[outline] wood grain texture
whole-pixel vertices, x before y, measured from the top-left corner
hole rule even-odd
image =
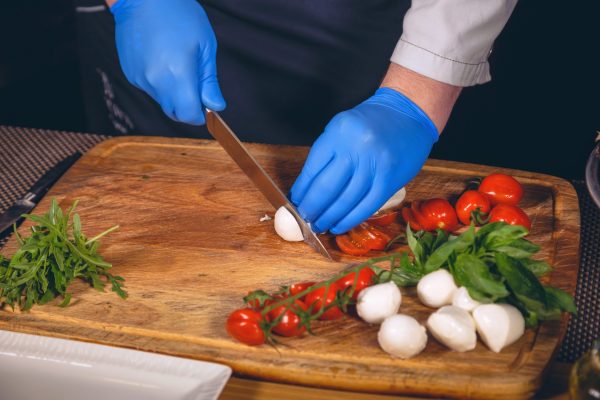
[[[213,141],[148,137],[124,137],[102,142],[78,161],[51,190],[35,212],[45,212],[53,195],[64,207],[79,198],[84,230],[90,237],[117,223],[122,228],[105,238],[100,252],[114,265],[113,272],[124,277],[130,298],[122,301],[113,293],[100,294],[82,283],[73,284],[74,300],[69,308],[42,306],[25,313],[0,312],[0,328],[24,332],[95,342],[230,364],[238,376],[251,376],[274,381],[369,392],[440,395],[458,397],[514,398],[531,396],[540,385],[541,376],[565,332],[567,318],[542,325],[499,354],[492,353],[479,343],[474,351],[466,353],[451,352],[431,338],[424,353],[410,360],[392,359],[380,350],[376,341],[377,327],[370,327],[353,317],[316,324],[315,335],[286,340],[276,349],[268,346],[248,347],[229,338],[223,325],[229,312],[243,305],[241,298],[247,291],[259,288],[270,291],[295,281],[324,279],[357,259],[337,253],[329,238],[324,238],[337,261],[327,261],[304,244],[280,241],[270,222],[258,222],[261,216],[275,212],[219,146]],[[531,239],[543,247],[539,255],[556,267],[546,280],[572,293],[577,280],[579,241],[579,213],[576,193],[567,181],[546,175],[460,163],[430,160],[416,179],[407,186],[408,200],[458,195],[469,178],[499,170],[514,175],[526,188],[522,205],[533,220]],[[307,154],[307,148],[260,145],[249,145],[251,151],[280,186],[289,189]],[[424,322],[431,311],[418,303],[413,289],[407,289],[401,310]],[[17,246],[13,240],[5,247],[4,254],[11,254]]]

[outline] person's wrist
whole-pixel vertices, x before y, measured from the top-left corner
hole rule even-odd
[[[371,98],[364,102],[367,104],[376,104],[390,109],[399,114],[406,115],[418,122],[423,128],[422,132],[430,136],[433,143],[437,142],[439,135],[437,127],[428,115],[416,104],[409,98],[401,92],[389,87],[380,87]]]
[[[118,2],[122,2],[125,0],[105,0],[105,2],[109,8],[111,8]]]
[[[442,132],[450,116],[453,107],[460,94],[462,88],[434,80],[397,64],[391,63],[380,87],[392,89],[404,95],[420,108],[430,119],[436,127],[438,132]]]

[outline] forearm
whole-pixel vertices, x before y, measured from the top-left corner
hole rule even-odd
[[[105,1],[107,5],[108,6],[110,7],[118,1],[119,0],[105,0]]]
[[[433,122],[440,134],[447,123],[453,107],[461,92],[462,88],[434,80],[397,64],[391,63],[380,87],[387,87],[395,90],[405,95],[421,108],[429,117]]]

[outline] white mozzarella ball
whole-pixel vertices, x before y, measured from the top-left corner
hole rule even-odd
[[[475,308],[481,304],[470,297],[468,290],[464,287],[459,287],[454,293],[452,301],[452,305],[458,307],[467,311],[472,312]]]
[[[477,330],[483,342],[494,352],[500,352],[504,347],[508,346],[516,341],[524,334],[525,324],[524,318],[519,310],[513,306],[508,304],[485,304],[477,307],[473,312],[473,316]]]
[[[282,206],[276,211],[274,219],[274,225],[276,233],[282,238],[287,241],[302,241],[304,240],[301,229],[299,225],[294,217],[289,210]]]
[[[378,211],[378,212],[382,212],[389,209],[394,208],[401,204],[404,200],[406,195],[406,191],[404,187],[399,190],[390,198],[387,201]]]
[[[378,343],[383,350],[393,356],[405,359],[412,357],[420,353],[425,347],[427,343],[427,338],[426,329],[412,317],[401,314],[396,314],[385,319],[381,325],[378,335]]]
[[[400,307],[402,298],[400,290],[396,284],[391,282],[381,284],[373,285],[362,290],[358,295],[356,308],[359,316],[366,322],[374,324],[379,324],[386,318],[397,313]]]
[[[455,306],[445,306],[430,315],[427,322],[428,329],[437,340],[451,349],[459,352],[463,352],[471,350],[475,348],[477,339],[475,324],[469,313],[463,309]]]
[[[454,293],[457,289],[457,287],[451,274],[446,269],[439,269],[424,276],[419,282],[417,286],[417,293],[420,300],[423,304],[429,307],[436,308],[446,305],[451,304]]]

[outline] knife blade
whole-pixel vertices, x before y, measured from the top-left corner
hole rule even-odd
[[[228,125],[224,121],[217,112],[211,110],[207,110],[206,115],[207,128],[211,134],[250,179],[276,210],[283,206],[291,213],[298,223],[301,229],[305,242],[318,252],[327,258],[332,259],[330,255],[322,243],[313,231],[308,223],[301,218],[296,209],[258,162],[248,151]]]
[[[21,219],[21,215],[32,210],[48,190],[81,155],[79,152],[75,152],[57,164],[45,173],[31,188],[21,199],[19,199],[0,216],[0,233],[4,232],[14,224],[19,224]]]

